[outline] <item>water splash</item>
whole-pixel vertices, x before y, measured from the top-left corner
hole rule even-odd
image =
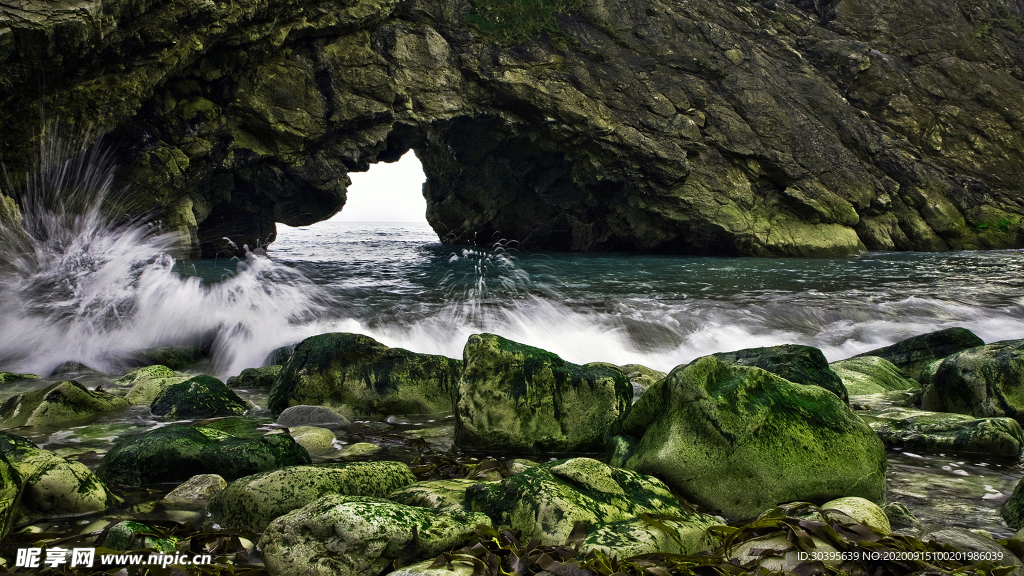
[[[272,348],[301,337],[299,325],[308,323],[322,308],[322,293],[299,273],[263,257],[253,257],[236,275],[209,287],[198,278],[183,278],[174,271],[174,261],[168,254],[175,239],[142,220],[114,222],[104,215],[103,202],[123,199],[128,190],[118,187],[113,157],[102,145],[78,146],[54,136],[41,146],[38,168],[26,175],[26,183],[18,193],[8,180],[7,193],[16,192],[22,209],[23,227],[11,222],[0,223],[0,238],[5,250],[0,256],[0,370],[47,374],[66,361],[78,362],[95,369],[115,373],[123,370],[141,350],[158,346],[200,346],[211,350],[214,373],[223,376],[234,374],[248,366],[259,365]]]

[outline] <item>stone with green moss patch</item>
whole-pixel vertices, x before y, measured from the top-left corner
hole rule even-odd
[[[299,344],[279,375],[270,392],[269,409],[277,415],[289,407],[299,405],[321,405],[361,415],[406,414],[440,414],[452,411],[452,394],[462,368],[462,362],[441,356],[414,353],[400,348],[389,348],[364,335],[343,333],[328,333],[308,338]]]
[[[298,426],[289,428],[289,434],[302,446],[308,451],[313,452],[321,452],[333,449],[336,437],[333,431],[326,428],[311,426]]]
[[[110,527],[101,546],[116,551],[139,550],[149,548],[165,554],[173,554],[175,550],[175,545],[178,539],[172,536],[160,537],[154,529],[143,523],[131,520],[124,520]]]
[[[484,483],[479,480],[463,479],[450,479],[444,480],[421,481],[395,491],[388,496],[389,499],[401,504],[412,506],[432,508],[446,508],[454,506],[468,510],[470,509],[466,500],[466,490],[472,486]]]
[[[793,344],[770,347],[745,349],[732,352],[714,354],[714,356],[723,362],[742,366],[755,366],[777,375],[791,382],[804,385],[815,385],[834,393],[846,403],[850,402],[848,392],[841,378],[831,370],[823,353],[815,347]]]
[[[0,451],[0,539],[6,536],[16,519],[17,505],[21,491],[22,483],[17,470],[6,457]]]
[[[268,389],[272,387],[282,369],[282,365],[273,365],[256,368],[246,368],[237,376],[230,377],[226,383],[229,387],[234,388],[250,389],[254,388],[259,389]]]
[[[882,394],[893,391],[910,390],[920,389],[920,384],[916,381],[904,377],[902,371],[890,362],[882,358],[873,356],[860,356],[828,364],[830,369],[840,377],[849,394],[854,395]]]
[[[686,543],[684,553],[693,553],[704,548],[708,542],[704,538],[706,528],[719,522],[710,516],[688,512],[681,507],[666,485],[656,478],[631,471],[618,469],[589,458],[575,458],[552,462],[531,468],[496,483],[478,484],[467,489],[466,497],[472,509],[486,513],[496,526],[521,530],[526,538],[536,537],[546,544],[562,544],[572,531],[576,522],[587,522],[592,534],[588,542],[620,554],[632,549],[629,537],[645,531],[634,523],[644,514],[679,516],[679,537]],[[605,539],[599,542],[593,534],[601,534]]]
[[[21,521],[80,515],[100,512],[119,502],[119,498],[111,492],[101,480],[82,463],[69,461],[50,451],[38,448],[35,444],[19,436],[0,431],[0,452],[17,471],[23,487],[19,510]]]
[[[919,380],[921,372],[927,365],[961,351],[984,345],[984,341],[968,330],[963,328],[955,327],[907,338],[891,345],[864,353],[855,357],[873,356],[880,357],[890,362],[902,371],[906,377]]]
[[[884,446],[869,426],[834,394],[818,387],[795,384],[758,368],[726,364],[711,355],[677,368],[633,405],[611,433],[622,436],[611,459],[627,468],[662,478],[691,501],[733,519],[754,517],[777,504],[792,501],[822,502],[844,496],[859,496],[875,502],[884,502],[886,461]]]
[[[167,494],[160,502],[166,508],[176,510],[204,510],[211,500],[226,488],[228,482],[218,474],[201,474],[192,477]]]
[[[1006,416],[1024,423],[1024,340],[1009,340],[969,349],[947,356],[935,369],[922,395],[921,408],[925,410],[966,414],[978,417]]]
[[[465,368],[457,389],[455,442],[461,449],[538,452],[601,451],[604,431],[632,401],[632,387],[620,369],[607,365],[581,366],[564,361],[555,354],[490,334],[479,334],[470,337],[464,349]]]
[[[89,390],[76,381],[63,381],[39,390],[23,393],[10,398],[0,406],[0,428],[12,428],[20,426],[33,426],[58,425],[88,418],[97,414],[127,407],[129,403],[127,399],[103,391]]]
[[[4,383],[24,379],[36,379],[40,377],[32,374],[20,374],[16,373],[0,372],[0,383]]]
[[[155,415],[178,419],[189,418],[206,418],[244,414],[252,407],[221,381],[209,376],[202,375],[190,378],[182,382],[165,387],[152,402],[151,411]]]
[[[430,558],[440,553],[457,547],[463,537],[481,524],[489,525],[490,521],[486,515],[453,509],[436,510],[407,506],[382,499],[332,494],[324,497],[273,521],[263,534],[259,543],[267,569],[272,574],[305,574],[311,576],[378,574],[400,556],[406,561]]]
[[[209,508],[213,522],[227,528],[261,532],[276,518],[304,506],[328,494],[377,497],[384,498],[396,490],[409,485],[417,481],[407,465],[399,462],[380,461],[376,462],[337,463],[306,466],[294,466],[241,478],[232,483],[213,499]]]
[[[894,407],[881,410],[857,412],[859,416],[866,421],[887,446],[902,448],[916,452],[939,453],[974,453],[1019,458],[1024,444],[1024,433],[1017,421],[1006,417],[977,418],[967,415]]]
[[[827,514],[837,512],[853,519],[858,523],[868,526],[884,534],[891,534],[892,530],[887,516],[883,509],[878,505],[865,499],[857,497],[843,497],[826,502],[820,506],[821,510]]]
[[[151,365],[131,371],[114,382],[123,386],[132,386],[125,397],[131,404],[149,406],[166,387],[183,382],[193,377],[176,371],[164,365]]]
[[[181,482],[199,474],[218,474],[229,480],[286,466],[311,463],[308,453],[285,433],[271,433],[255,437],[241,437],[210,427],[171,424],[132,438],[123,439],[105,455],[96,471],[97,475],[109,484],[134,486],[168,482]]]

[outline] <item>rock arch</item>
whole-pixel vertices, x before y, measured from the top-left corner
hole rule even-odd
[[[107,128],[121,144],[137,193],[130,210],[157,211],[166,227],[180,232],[183,255],[224,251],[223,236],[247,243],[271,239],[276,221],[301,226],[329,217],[344,205],[347,174],[414,149],[425,166],[429,221],[443,241],[486,243],[497,237],[520,241],[524,247],[564,250],[637,250],[674,253],[805,256],[839,255],[865,250],[933,250],[1024,246],[1020,184],[1024,179],[1024,56],[1006,21],[995,2],[967,3],[958,12],[941,0],[917,0],[912,9],[885,10],[890,0],[845,0],[841,2],[763,2],[741,7],[730,0],[711,0],[692,5],[656,0],[589,0],[579,14],[559,16],[558,31],[513,44],[486,36],[465,22],[473,7],[468,0],[307,0],[218,2],[207,0],[107,3],[85,0],[77,5],[2,7],[7,23],[0,25],[0,107],[0,155],[14,174],[28,164],[37,123],[38,75],[49,78],[42,100],[49,113],[75,123]],[[987,34],[974,34],[977,22],[990,22]]]

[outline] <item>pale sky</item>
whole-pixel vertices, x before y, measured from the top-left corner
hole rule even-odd
[[[348,174],[353,183],[348,187],[346,204],[340,213],[334,216],[330,221],[357,222],[425,222],[426,203],[422,195],[422,185],[425,179],[421,164],[410,150],[398,162],[372,164],[367,172],[352,172]]]

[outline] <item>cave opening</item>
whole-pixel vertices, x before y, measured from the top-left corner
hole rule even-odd
[[[422,193],[422,187],[426,179],[422,165],[411,149],[394,162],[379,162],[371,165],[367,172],[353,172],[348,174],[352,182],[348,187],[346,203],[340,212],[328,220],[335,222],[379,222],[426,223],[426,201]]]

